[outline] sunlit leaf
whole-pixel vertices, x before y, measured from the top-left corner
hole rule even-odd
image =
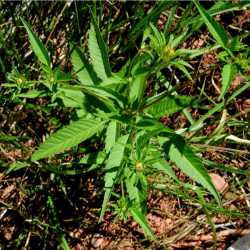
[[[82,119],[73,122],[67,126],[64,127],[52,135],[42,144],[39,147],[32,156],[31,160],[35,161],[52,156],[65,150],[77,145],[83,141],[91,137],[99,131],[103,127],[104,122],[86,119]]]
[[[193,98],[189,96],[185,96],[178,95],[174,96],[170,96],[163,98],[158,101],[155,98],[155,102],[145,110],[147,112],[151,114],[155,117],[158,118],[165,115],[170,115],[174,113],[182,110],[187,107],[192,105]]]
[[[163,172],[173,179],[174,180],[178,182],[179,182],[179,181],[175,173],[171,167],[166,161],[167,160],[161,159],[158,160],[150,166],[153,168],[159,171]]]
[[[139,104],[143,96],[146,85],[146,79],[147,73],[143,73],[134,76],[130,85],[129,100],[131,104],[134,104],[134,102],[136,106]]]
[[[135,207],[131,207],[129,210],[133,218],[142,228],[146,236],[147,236],[152,239],[154,238],[153,232],[152,231],[148,224],[147,220],[145,216],[143,214],[139,209]]]
[[[171,160],[172,161],[187,175],[192,179],[197,182],[199,183],[211,193],[219,204],[220,204],[220,199],[218,194],[208,174],[204,168],[200,160],[192,151],[181,138],[177,137],[172,141],[172,143],[169,149],[169,156]]]
[[[30,43],[33,50],[33,51],[37,57],[40,62],[48,67],[50,67],[50,63],[51,64],[47,49],[44,46],[41,41],[38,37],[32,30],[31,26],[22,18],[20,19],[22,20],[24,27],[25,27],[28,34]]]
[[[116,178],[122,166],[121,165],[123,159],[127,141],[129,137],[129,134],[120,137],[112,148],[108,159],[105,167],[106,171],[104,179],[105,183],[105,192],[99,221],[102,221],[106,210],[107,204],[109,201],[113,187],[115,183]]]
[[[78,79],[82,84],[91,85],[96,84],[99,82],[95,73],[92,68],[92,67],[88,62],[83,53],[79,48],[76,47],[75,46],[71,55],[71,59],[73,66],[73,68],[77,75]]]
[[[230,64],[227,64],[223,67],[222,72],[222,84],[221,91],[219,99],[220,97],[220,99],[224,97],[233,80],[236,73],[236,69],[234,65]]]
[[[215,39],[222,47],[227,48],[228,42],[228,36],[226,32],[222,26],[212,18],[204,8],[195,0],[193,0],[204,21],[208,29],[212,35]]]
[[[115,143],[117,138],[118,126],[117,121],[111,121],[108,126],[107,129],[106,134],[105,145],[105,149],[107,153],[110,152],[111,149]]]
[[[108,54],[107,50],[106,45],[103,39],[100,31],[98,25],[94,16],[91,11],[92,18],[91,27],[90,25],[88,44],[89,52],[91,60],[91,62],[95,71],[100,79],[104,80],[109,77],[111,76],[111,71],[109,63]]]

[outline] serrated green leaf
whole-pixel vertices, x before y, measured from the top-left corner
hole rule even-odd
[[[145,148],[149,145],[150,135],[151,134],[147,133],[143,130],[139,132],[138,132],[136,136],[136,159],[141,160],[143,157],[145,150]]]
[[[157,29],[151,22],[150,25],[150,26],[152,34],[149,35],[152,48],[153,48],[159,53],[161,53],[164,48],[165,45],[166,47],[166,40],[164,34]]]
[[[101,83],[100,85],[104,87],[108,87],[109,89],[113,89],[118,86],[124,85],[128,83],[128,80],[124,78],[119,77],[117,74],[113,74],[112,76],[106,79],[102,82]]]
[[[189,131],[194,131],[199,129],[202,128],[204,121],[210,117],[212,115],[217,112],[219,112],[223,109],[224,105],[224,103],[218,103],[220,104],[216,104],[216,106],[208,110],[209,111],[193,123],[191,127],[190,126]]]
[[[137,203],[139,205],[141,201],[139,193],[141,193],[140,192],[136,186],[138,178],[137,179],[136,173],[130,171],[130,173],[129,174],[127,170],[126,176],[127,178],[125,179],[126,189],[127,190],[130,201],[134,202],[132,203]]]
[[[189,106],[191,106],[193,99],[192,97],[188,96],[183,96],[180,95],[176,96],[169,96],[164,98],[157,102],[157,101],[145,110],[145,111],[149,113],[155,117],[158,118],[165,115],[170,115],[176,112],[178,112]]]
[[[91,62],[95,71],[100,79],[105,80],[106,78],[111,76],[111,72],[106,45],[103,39],[97,23],[95,18],[92,12],[91,13],[92,17],[92,21],[90,26],[88,43],[89,53],[90,54]]]
[[[148,224],[147,220],[145,216],[143,214],[139,209],[135,207],[131,207],[129,210],[129,211],[131,214],[134,220],[141,226],[143,230],[145,235],[152,239],[154,238],[154,235],[149,225]]]
[[[162,159],[158,159],[156,162],[151,165],[151,167],[159,171],[163,172],[173,179],[174,180],[178,182],[179,182],[179,181],[175,173],[171,167],[166,161],[167,160]]]
[[[164,30],[164,34],[167,35],[168,35],[171,27],[173,23],[175,12],[176,14],[176,10],[178,6],[179,5],[176,5],[172,7],[168,16],[167,22],[165,23]]]
[[[146,200],[147,196],[148,187],[148,183],[146,175],[142,172],[137,172],[138,180],[139,178],[140,193],[141,203]],[[144,207],[141,207],[143,211],[144,209],[145,211]]]
[[[31,165],[26,162],[22,162],[16,161],[18,162],[14,162],[9,165],[7,171],[6,169],[6,174],[10,174],[9,173],[17,171],[21,169],[30,166],[28,165]]]
[[[120,137],[112,148],[107,163],[105,167],[106,170],[111,169],[115,167],[119,167],[121,164],[123,157],[127,141],[128,141],[129,135],[130,134],[125,135]]]
[[[135,102],[135,106],[138,106],[141,101],[141,100],[143,96],[146,85],[146,81],[147,73],[142,73],[144,74],[139,74],[134,76],[130,86],[131,86],[130,89],[129,96],[129,100],[132,106]]]
[[[53,71],[53,73],[55,81],[61,83],[59,84],[64,84],[72,80],[71,74],[69,73],[67,73],[63,71],[59,68],[55,68]]]
[[[18,137],[16,136],[8,135],[4,134],[1,130],[0,135],[0,142],[13,142],[18,141]]]
[[[109,171],[105,173],[104,182],[105,180],[105,188],[104,186],[105,192],[103,200],[101,212],[99,220],[100,223],[103,219],[104,215],[106,211],[106,208],[110,198],[113,187],[115,183],[116,178],[118,174],[118,169],[114,169],[116,170]]]
[[[122,108],[123,108],[126,101],[124,97],[120,94],[117,92],[116,92],[109,88],[100,86],[80,85],[76,85],[78,86],[64,87],[59,89],[65,90],[71,89],[80,90],[85,94],[96,97],[99,100],[104,102],[114,109],[115,109],[115,107],[114,102],[120,106]]]
[[[139,122],[136,123],[136,127],[142,129],[146,130],[147,131],[161,130],[164,131],[166,127],[160,122],[154,119],[147,118],[143,118],[137,121]]]
[[[222,47],[227,48],[228,42],[228,36],[226,32],[222,26],[212,18],[204,8],[195,0],[193,0],[205,23],[209,31],[215,39]]]
[[[192,151],[186,144],[183,140],[184,139],[177,137],[179,138],[174,138],[174,140],[172,140],[172,144],[170,145],[169,152],[169,156],[172,162],[173,162],[187,175],[192,179],[203,186],[206,189],[212,194],[218,203],[219,205],[220,203],[220,198],[208,174],[204,168],[200,160]]]
[[[232,3],[224,1],[217,1],[219,2],[215,2],[215,3],[208,11],[207,9],[207,13],[211,16],[219,15],[228,12],[237,11],[241,10],[250,6],[250,3],[247,1],[241,1],[238,3]],[[192,24],[193,28],[193,31],[195,31],[199,29],[203,22],[202,23],[202,19],[200,16],[193,18],[192,17],[188,19],[187,17],[185,24]]]
[[[113,100],[122,108],[124,107],[125,99],[122,95],[117,92],[113,91],[112,89],[100,86],[83,86],[85,87],[80,87],[83,91],[83,92],[87,94],[92,95],[101,100],[104,98],[108,100]]]
[[[183,33],[173,39],[173,42],[172,40],[170,44],[169,42],[169,46],[172,48],[176,49],[179,45],[180,44],[185,40],[187,33],[187,31],[184,31]]]
[[[135,125],[137,128],[144,129],[145,131],[149,131],[153,133],[155,132],[156,134],[159,133],[163,132],[170,133],[174,133],[174,131],[170,129],[160,122],[155,119],[145,118],[143,118],[139,120],[138,121]]]
[[[250,5],[249,1],[230,2],[224,1],[217,1],[219,2],[215,2],[215,4],[211,7],[209,11],[212,16],[212,14],[215,15],[222,14],[227,12],[238,11],[243,9],[247,9]]]
[[[43,158],[49,157],[58,153],[62,152],[67,149],[77,145],[83,141],[91,137],[99,131],[103,127],[104,122],[86,119],[81,119],[74,122],[64,127],[52,135],[42,144],[39,147],[32,156],[31,159],[32,161],[36,161]]]
[[[230,64],[225,64],[222,70],[222,81],[221,92],[219,98],[220,99],[224,97],[233,80],[236,73],[236,69],[234,65]]]
[[[17,95],[18,97],[29,98],[35,98],[43,96],[46,96],[46,92],[44,91],[35,90],[31,90],[25,93],[22,93]]]
[[[129,137],[129,134],[120,137],[112,148],[108,159],[105,168],[107,171],[104,178],[105,182],[105,192],[103,201],[102,206],[99,222],[102,221],[106,210],[107,204],[109,201],[113,187],[115,183],[116,178],[118,174],[121,170],[121,166],[127,141]]]
[[[187,71],[187,67],[193,69],[190,64],[189,64],[186,62],[182,60],[177,60],[179,61],[174,61],[170,63],[170,66],[174,66],[178,69],[183,72],[186,77],[190,80],[193,81],[193,79],[188,70]]]
[[[144,30],[144,29],[148,24],[149,22],[153,22],[158,19],[158,17],[160,14],[166,7],[169,3],[170,2],[158,2],[157,5],[152,8],[152,10],[147,13],[145,17],[138,22],[136,24],[129,35],[129,39],[130,45],[134,40],[134,39],[140,35]]]
[[[65,107],[69,107],[80,108],[84,109],[85,104],[84,106],[86,100],[85,99],[85,95],[81,92],[83,91],[72,89],[68,89],[66,90],[62,88],[59,88],[59,93],[56,94],[56,97],[60,98],[62,101]]]
[[[49,68],[50,68],[50,64],[51,64],[48,52],[46,48],[44,46],[40,40],[32,30],[31,26],[22,18],[21,19],[21,20],[28,34],[29,40],[34,53],[36,53],[35,54],[40,62],[45,65]]]
[[[95,72],[93,71],[92,67],[88,62],[84,55],[80,49],[76,47],[74,47],[74,49],[71,55],[71,59],[73,66],[73,68],[77,75],[78,79],[82,84],[89,85],[93,85],[98,83],[99,81],[97,77]]]
[[[105,142],[105,149],[107,153],[109,153],[111,149],[114,145],[116,141],[117,137],[118,128],[117,125],[118,127],[117,121],[111,121],[108,126],[107,128]]]
[[[211,17],[222,14],[228,12],[241,10],[250,6],[249,2],[247,1],[241,1],[238,3],[231,3],[224,1],[217,1],[207,12]],[[188,36],[191,36],[193,33],[194,32],[198,31],[203,24],[204,22],[203,18],[199,15],[193,18],[192,16],[188,18],[185,19],[185,22],[182,23],[182,28],[183,28],[188,25],[189,26],[191,26],[191,30],[188,34]],[[229,45],[229,49],[227,50],[227,54],[231,54],[232,49]]]
[[[183,55],[187,56],[191,59],[192,59],[199,56],[207,53],[216,49],[220,48],[221,46],[217,44],[216,45],[204,47],[205,48],[195,49],[185,49],[179,48],[181,49],[176,50],[176,56],[183,56]]]

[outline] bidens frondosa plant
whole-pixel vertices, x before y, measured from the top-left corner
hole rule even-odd
[[[157,183],[148,182],[148,177],[154,173],[160,172],[184,188],[195,191],[199,189],[206,190],[212,195],[216,202],[220,204],[220,198],[211,180],[200,159],[193,149],[186,132],[194,131],[200,128],[192,119],[187,109],[198,104],[191,96],[178,95],[178,85],[173,87],[161,71],[166,68],[180,70],[189,80],[193,80],[188,69],[193,68],[185,61],[190,55],[194,57],[202,54],[203,50],[192,51],[178,48],[179,44],[185,40],[187,33],[178,36],[170,35],[166,36],[151,24],[144,32],[140,50],[137,55],[127,61],[118,72],[112,72],[106,46],[94,16],[93,15],[88,35],[88,55],[79,48],[72,44],[70,49],[73,68],[72,74],[65,73],[57,68],[53,68],[48,52],[26,21],[22,21],[28,33],[29,39],[34,52],[40,62],[42,72],[41,89],[36,90],[36,96],[52,96],[51,101],[55,103],[59,100],[66,107],[75,108],[77,118],[68,125],[63,127],[46,139],[33,154],[31,160],[36,162],[44,158],[48,158],[77,146],[84,141],[96,136],[105,146],[97,153],[93,154],[91,163],[86,159],[85,164],[85,171],[98,170],[104,172],[104,196],[100,216],[102,221],[111,198],[115,214],[125,219],[130,215],[140,224],[147,236],[154,237],[146,219],[146,203],[149,190],[157,187]],[[191,128],[175,131],[162,124],[158,119],[163,116],[168,116],[176,112],[184,112],[191,124]],[[194,181],[193,184],[180,182],[172,166],[176,166]],[[148,85],[153,83],[154,87],[149,96],[146,92]],[[30,95],[28,91],[26,97]]]

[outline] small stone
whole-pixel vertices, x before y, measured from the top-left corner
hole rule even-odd
[[[231,246],[226,250],[250,250],[250,235],[245,235],[247,236],[244,236],[239,239]]]
[[[217,174],[211,173],[209,174],[214,185],[216,189],[219,193],[223,193],[224,192],[228,189],[229,185],[228,184],[225,180],[224,178]]]

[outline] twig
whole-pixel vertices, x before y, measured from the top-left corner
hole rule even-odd
[[[213,236],[212,234],[208,234],[206,235],[202,235],[188,236],[183,240],[175,244],[171,244],[172,247],[181,248],[188,247],[197,246],[202,242],[213,242]],[[243,230],[235,229],[227,229],[217,233],[217,241],[221,241],[225,240],[226,237],[233,236],[242,236],[250,234],[250,229],[241,229]]]
[[[29,232],[24,246],[22,249],[22,250],[26,250],[29,244],[31,235],[31,232]]]
[[[245,150],[241,150],[230,148],[223,147],[217,146],[206,145],[204,144],[194,143],[192,144],[198,147],[206,148],[217,151],[226,152],[238,153],[243,154],[250,154],[250,152]]]
[[[219,94],[221,94],[221,92],[218,86],[215,84],[213,76],[214,76],[214,70],[211,78],[211,82],[215,89],[218,93]]]
[[[221,240],[220,241],[224,240],[225,237],[232,236],[236,236],[240,235],[241,236],[245,235],[250,234],[250,229],[227,229],[222,231],[221,231],[217,233],[217,240]],[[213,236],[212,234],[208,234],[206,235],[202,235],[188,236],[187,235],[186,240],[191,241],[213,241]]]

